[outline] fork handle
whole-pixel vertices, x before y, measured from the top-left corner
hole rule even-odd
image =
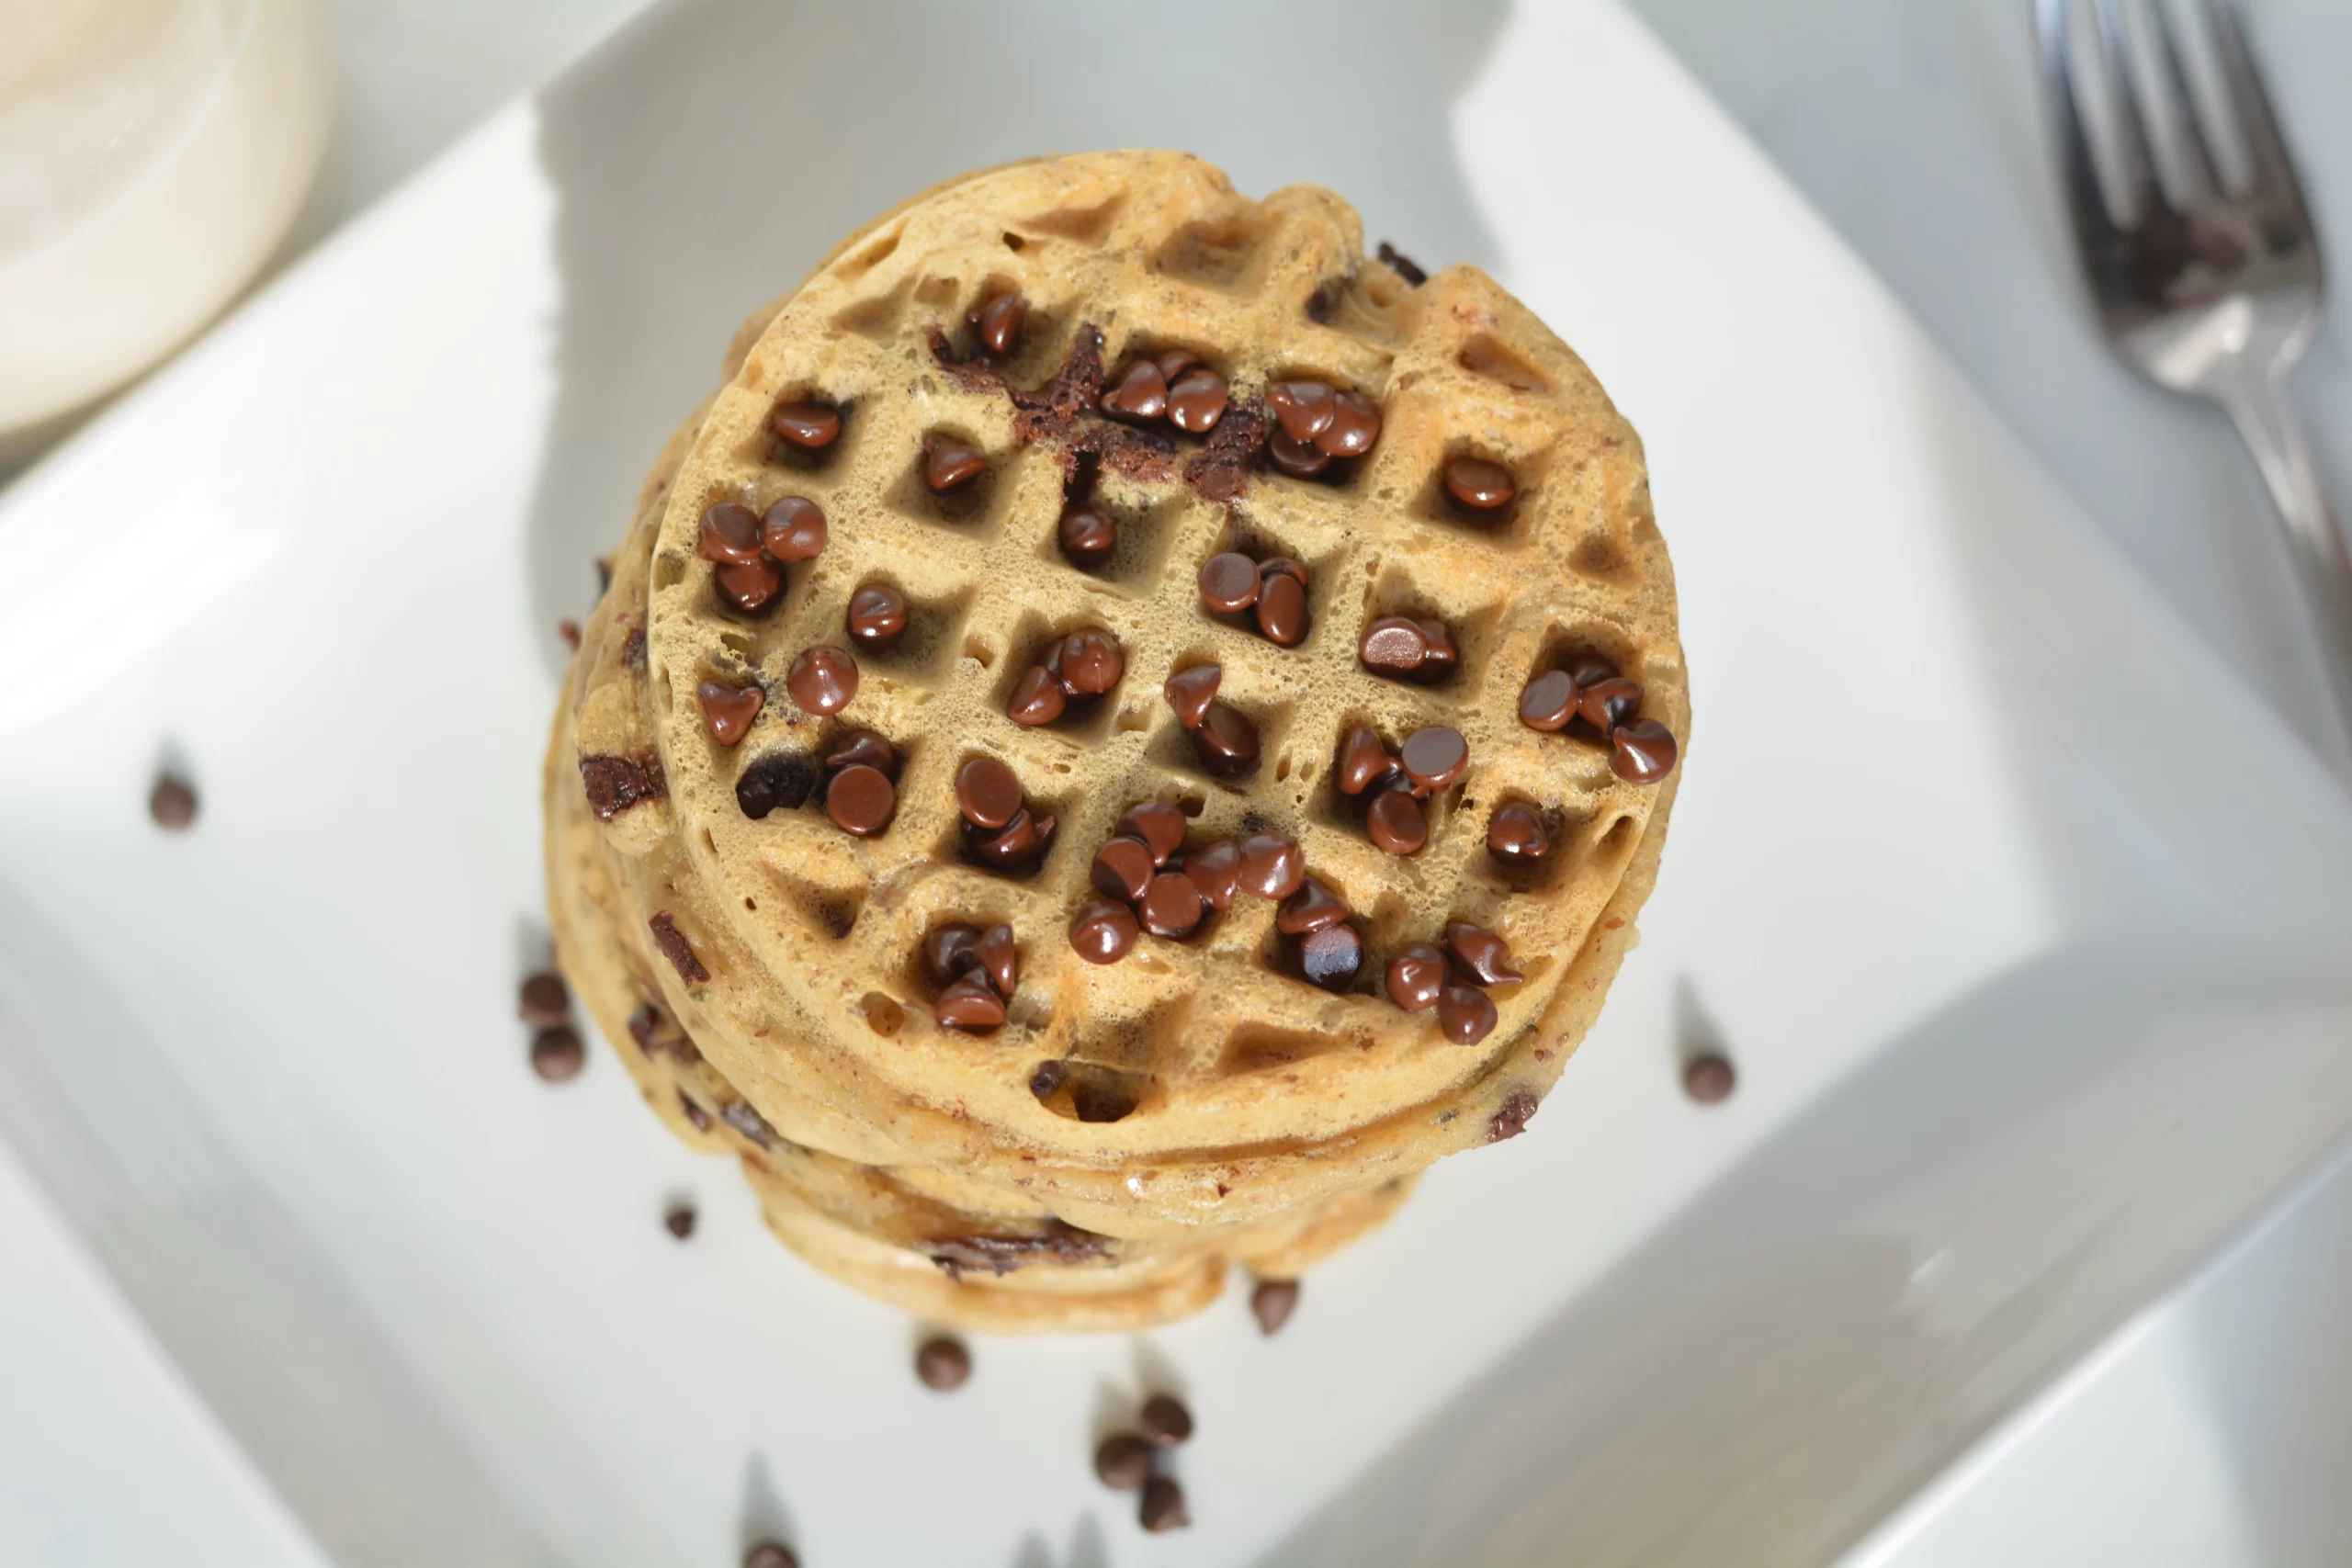
[[[2342,730],[2337,742],[2352,738],[2352,547],[2322,487],[2301,420],[2288,396],[2282,368],[2233,388],[2221,399],[2255,458],[2286,526],[2307,595],[2318,618],[2328,664],[2325,673]]]

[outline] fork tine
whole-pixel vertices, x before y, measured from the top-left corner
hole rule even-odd
[[[2136,83],[2124,51],[2125,23],[2118,0],[2093,0],[2093,14],[2100,41],[2107,80],[2113,93],[2131,221],[2141,222],[2164,211],[2168,204],[2156,175],[2156,165]]]
[[[2260,74],[2251,55],[2237,0],[2209,0],[2211,24],[2218,53],[2234,112],[2245,133],[2255,194],[2268,196],[2289,204],[2299,216],[2305,210],[2301,189]]]
[[[2152,6],[2168,89],[2174,101],[2175,123],[2179,128],[2178,145],[2187,182],[2186,201],[2191,205],[2212,198],[2221,189],[2216,163],[2184,64],[2175,17],[2161,0],[2154,0]]]
[[[2073,54],[2067,28],[2067,0],[2037,0],[2037,15],[2046,92],[2061,148],[2061,159],[2069,210],[2086,258],[2120,234],[2104,197],[2089,138],[2073,83],[2070,63]]]

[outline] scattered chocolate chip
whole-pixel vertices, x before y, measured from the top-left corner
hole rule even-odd
[[[1397,763],[1375,732],[1366,726],[1354,726],[1344,734],[1339,750],[1336,784],[1343,794],[1355,795],[1397,771]]]
[[[1163,685],[1163,694],[1183,728],[1196,730],[1204,720],[1207,709],[1214,701],[1221,682],[1221,666],[1212,663],[1194,666],[1170,676]]]
[[[696,1229],[697,1214],[694,1205],[679,1201],[671,1204],[665,1212],[663,1218],[664,1226],[673,1237],[683,1241],[689,1238]]]
[[[1415,794],[1426,795],[1442,791],[1462,777],[1466,769],[1468,755],[1466,742],[1458,731],[1445,725],[1420,728],[1407,738],[1399,752],[1402,766],[1413,784]]]
[[[1188,1527],[1190,1522],[1182,1492],[1174,1478],[1163,1475],[1153,1475],[1144,1484],[1138,1517],[1143,1529],[1151,1533],[1162,1533]]]
[[[770,416],[770,426],[776,435],[793,446],[808,451],[820,451],[832,444],[841,433],[842,422],[839,411],[814,401],[801,400],[778,405]]]
[[[1159,419],[1167,412],[1169,386],[1158,365],[1148,360],[1138,360],[1128,366],[1114,384],[1102,394],[1099,404],[1103,412],[1137,423]]]
[[[1311,442],[1292,437],[1285,429],[1278,426],[1269,432],[1267,445],[1268,457],[1279,471],[1295,478],[1310,479],[1319,476],[1329,466],[1330,456]]]
[[[1418,288],[1427,281],[1427,274],[1421,267],[1397,251],[1389,242],[1382,241],[1377,249],[1377,259],[1388,266],[1411,287]]]
[[[1086,961],[1100,964],[1114,964],[1125,956],[1139,938],[1140,929],[1133,913],[1125,905],[1097,899],[1080,908],[1069,930],[1072,947]]]
[[[1307,630],[1308,611],[1305,587],[1287,573],[1267,572],[1262,577],[1260,593],[1254,608],[1257,624],[1264,637],[1279,646],[1293,647],[1303,641]]]
[[[1238,847],[1239,888],[1270,900],[1285,898],[1300,891],[1306,882],[1303,852],[1295,840],[1262,831],[1242,838]]]
[[[1017,289],[994,296],[967,314],[967,321],[977,333],[979,342],[990,355],[1001,357],[1009,352],[1017,340],[1025,320],[1027,301]]]
[[[1354,927],[1344,922],[1322,928],[1306,935],[1299,943],[1298,957],[1301,974],[1311,983],[1329,991],[1343,992],[1352,986],[1363,963],[1363,940]]]
[[[1446,462],[1442,480],[1448,494],[1460,505],[1476,511],[1492,511],[1507,505],[1516,493],[1510,470],[1488,459],[1459,455]]]
[[[1674,768],[1678,747],[1670,731],[1662,724],[1651,719],[1619,727],[1611,732],[1611,770],[1629,783],[1650,785],[1661,780]]]
[[[709,1133],[713,1126],[712,1119],[703,1108],[682,1090],[678,1096],[679,1104],[681,1112],[698,1132]]]
[[[1138,1424],[1142,1436],[1156,1448],[1172,1448],[1181,1445],[1193,1435],[1193,1423],[1186,1405],[1170,1394],[1156,1394],[1148,1399],[1139,1413]]]
[[[1520,1135],[1538,1108],[1536,1097],[1529,1090],[1521,1089],[1512,1091],[1490,1120],[1488,1125],[1488,1143],[1498,1142]]]
[[[1450,630],[1443,622],[1431,618],[1418,618],[1415,623],[1423,634],[1425,650],[1419,677],[1427,682],[1440,680],[1452,672],[1457,660],[1457,650]]]
[[[1524,975],[1510,966],[1510,946],[1495,932],[1469,922],[1455,920],[1446,925],[1445,947],[1461,969],[1478,985],[1488,987],[1523,982]]]
[[[1008,715],[1015,723],[1027,727],[1037,727],[1052,723],[1062,716],[1068,705],[1068,694],[1060,680],[1043,665],[1031,667],[1016,683],[1008,704]]]
[[[944,494],[966,485],[987,470],[988,463],[982,453],[957,438],[932,431],[922,436],[924,484],[935,494]]]
[[[723,501],[707,507],[700,516],[696,554],[707,560],[747,566],[760,559],[762,555],[761,521],[757,514],[740,502]]]
[[[1418,942],[1404,947],[1392,956],[1385,969],[1385,985],[1391,1000],[1407,1011],[1422,1011],[1439,1004],[1448,982],[1449,965],[1445,953],[1432,943]]]
[[[825,515],[814,502],[797,495],[783,497],[769,507],[760,521],[760,538],[765,553],[780,563],[792,563],[814,558],[823,551],[830,540]]]
[[[1028,864],[1042,855],[1057,826],[1057,818],[1051,816],[1036,817],[1024,808],[1014,816],[998,834],[978,838],[971,846],[975,856],[981,863],[1002,869],[1010,869]]]
[[[1282,903],[1277,917],[1277,929],[1284,935],[1302,935],[1325,929],[1344,920],[1349,912],[1348,907],[1318,881],[1309,877],[1297,891]]]
[[[1150,851],[1136,839],[1113,838],[1098,851],[1091,866],[1091,876],[1093,886],[1105,897],[1121,899],[1131,904],[1142,899],[1155,874]]]
[[[1446,987],[1437,1002],[1438,1021],[1442,1036],[1456,1045],[1474,1045],[1487,1036],[1496,1025],[1498,1015],[1492,1001],[1482,991],[1468,986],[1452,985]]]
[[[1148,849],[1154,867],[1163,866],[1182,848],[1187,829],[1184,815],[1175,807],[1159,802],[1143,802],[1125,812],[1114,829],[1114,833],[1140,840]]]
[[[580,1033],[568,1023],[557,1023],[537,1029],[529,1051],[530,1065],[539,1078],[551,1083],[560,1083],[576,1077],[584,1066],[584,1049]]]
[[[1267,558],[1259,564],[1258,570],[1262,580],[1269,575],[1278,573],[1289,576],[1295,580],[1303,589],[1308,581],[1307,570],[1303,563],[1289,558],[1275,557]]]
[[[526,978],[519,991],[519,1015],[523,1021],[535,1027],[548,1027],[568,1022],[571,1017],[570,998],[566,984],[560,974],[550,970],[535,973]]]
[[[1200,923],[1204,912],[1204,902],[1193,880],[1183,872],[1162,872],[1152,878],[1139,906],[1141,926],[1154,934],[1164,938],[1180,939],[1187,935]]]
[[[714,591],[724,604],[742,615],[757,614],[774,601],[781,592],[784,580],[782,569],[764,556],[749,563],[721,563],[713,570]]]
[[[580,764],[585,795],[595,817],[606,822],[644,801],[666,798],[666,778],[658,757],[632,758],[599,755],[581,757]],[[194,805],[191,792],[187,807],[192,818]],[[176,826],[159,816],[158,820],[167,827]]]
[[[760,820],[777,809],[797,809],[805,804],[816,786],[819,773],[813,761],[803,752],[773,751],[753,761],[739,778],[735,790],[740,808],[747,818]]]
[[[786,684],[792,702],[805,712],[821,716],[836,713],[846,707],[854,697],[859,687],[859,670],[850,653],[831,645],[818,644],[803,649],[788,669]]]
[[[641,672],[647,668],[645,632],[643,626],[631,626],[624,637],[621,649],[622,660],[627,667]],[[716,571],[729,571],[732,568],[718,568]]]
[[[741,1568],[799,1568],[799,1559],[791,1550],[778,1542],[769,1540],[756,1543],[746,1551]]]
[[[956,980],[941,992],[934,1005],[934,1014],[942,1029],[976,1033],[991,1032],[1006,1022],[1006,1006],[984,975],[976,970]]]
[[[1335,457],[1353,457],[1369,451],[1376,442],[1383,423],[1377,407],[1358,392],[1347,391],[1337,394],[1334,418],[1313,440],[1319,448]]]
[[[731,1100],[721,1109],[721,1120],[747,1139],[763,1149],[773,1148],[777,1140],[774,1128],[747,1101]]]
[[[950,922],[936,928],[923,940],[922,953],[925,969],[933,983],[944,987],[980,965],[978,929],[966,922]]]
[[[1074,564],[1085,569],[1098,567],[1108,561],[1115,550],[1117,536],[1114,523],[1088,505],[1073,505],[1063,511],[1057,527],[1058,543],[1065,556]]]
[[[851,600],[845,616],[845,630],[856,647],[872,653],[887,652],[898,646],[909,625],[909,604],[902,592],[887,584],[870,583],[858,589]]]
[[[1722,1055],[1711,1053],[1692,1057],[1684,1066],[1683,1083],[1687,1095],[1694,1101],[1702,1104],[1717,1104],[1728,1098],[1736,1087],[1736,1076],[1732,1064]]]
[[[1068,1074],[1067,1065],[1059,1061],[1047,1061],[1038,1065],[1033,1072],[1029,1086],[1034,1096],[1041,1100],[1049,1098],[1060,1089]]]
[[[1237,891],[1241,863],[1238,847],[1230,841],[1219,840],[1188,857],[1186,871],[1210,909],[1221,911],[1228,908]]]
[[[1401,676],[1418,672],[1429,650],[1427,639],[1416,621],[1399,616],[1385,616],[1369,623],[1360,641],[1359,657],[1363,666],[1377,672]]]
[[[899,768],[899,758],[897,750],[888,740],[870,729],[857,728],[842,734],[824,756],[824,766],[829,771],[862,764],[872,767],[895,780]]]
[[[1168,419],[1179,429],[1194,435],[1204,435],[1213,430],[1227,406],[1230,392],[1225,379],[1210,369],[1202,368],[1191,370],[1170,385],[1167,402]]]
[[[707,982],[708,973],[694,952],[688,940],[676,925],[671,913],[665,910],[658,912],[649,919],[648,925],[658,948],[672,964],[683,981],[691,986]]]
[[[1153,1446],[1141,1436],[1123,1432],[1107,1437],[1095,1451],[1094,1471],[1104,1486],[1115,1491],[1140,1491],[1150,1475]]]
[[[1633,720],[1642,705],[1643,690],[1639,683],[1622,676],[1611,676],[1580,688],[1577,714],[1604,736],[1611,735],[1617,728]]]
[[[558,626],[559,636],[571,651],[576,653],[582,646],[582,630],[578,622],[570,618],[560,619]]]
[[[733,747],[744,738],[763,704],[765,692],[756,684],[739,689],[706,679],[698,683],[697,695],[708,732],[719,744]]]
[[[857,763],[834,773],[827,785],[824,803],[827,815],[842,829],[857,836],[870,836],[885,829],[895,812],[896,790],[888,776],[875,767]]]
[[[937,1336],[925,1340],[916,1351],[915,1367],[919,1380],[927,1387],[938,1392],[949,1392],[961,1387],[970,1378],[971,1359],[968,1350],[959,1340],[944,1336]]]
[[[1088,629],[1069,634],[1059,643],[1056,671],[1071,695],[1096,695],[1107,692],[1116,685],[1124,671],[1124,654],[1117,637],[1102,629]]]
[[[1555,732],[1565,728],[1577,713],[1581,694],[1571,674],[1557,669],[1543,671],[1532,679],[1522,690],[1517,710],[1523,724],[1541,732]]]
[[[1256,604],[1261,582],[1258,565],[1246,555],[1236,552],[1223,552],[1210,557],[1200,569],[1198,581],[1204,606],[1218,613],[1237,613]]]
[[[989,927],[980,939],[978,953],[982,971],[999,995],[1010,1001],[1017,989],[1018,969],[1018,952],[1016,940],[1011,924],[1000,922]]]
[[[1428,842],[1429,829],[1419,801],[1408,790],[1396,789],[1381,792],[1371,801],[1366,818],[1367,834],[1375,845],[1388,853],[1406,857],[1419,852]]]
[[[1615,665],[1597,653],[1578,656],[1567,667],[1571,678],[1579,689],[1590,687],[1618,677],[1619,671]]]
[[[1163,377],[1172,388],[1178,379],[1188,371],[1204,363],[1200,355],[1185,349],[1170,349],[1162,352],[1153,357]]]
[[[1222,702],[1212,702],[1203,716],[1203,723],[1192,731],[1198,758],[1204,771],[1220,777],[1238,777],[1255,768],[1260,757],[1260,740],[1255,726],[1243,715]]]
[[[1529,806],[1513,803],[1499,807],[1490,816],[1487,843],[1491,855],[1508,863],[1523,864],[1544,857],[1550,846],[1549,836],[1539,815]]]
[[[1330,386],[1317,380],[1270,382],[1266,389],[1266,404],[1280,423],[1280,428],[1296,442],[1310,442],[1333,423],[1338,412],[1338,396]]]
[[[967,760],[958,771],[955,783],[956,796],[960,816],[976,827],[990,829],[1002,829],[1026,804],[1021,783],[1010,765],[994,756],[979,755]]]
[[[1263,1336],[1271,1337],[1281,1329],[1295,1313],[1300,1298],[1300,1284],[1295,1280],[1259,1280],[1253,1288],[1250,1307]]]

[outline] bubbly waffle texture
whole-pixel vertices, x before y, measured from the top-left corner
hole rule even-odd
[[[563,965],[657,1108],[688,1140],[742,1155],[777,1234],[824,1269],[917,1312],[977,1327],[1123,1327],[1197,1309],[1232,1258],[1283,1276],[1381,1220],[1430,1160],[1517,1129],[1596,1016],[1653,880],[1679,772],[1648,787],[1617,779],[1601,744],[1521,726],[1516,695],[1532,672],[1596,652],[1644,684],[1643,712],[1687,743],[1688,711],[1669,565],[1652,517],[1638,440],[1566,346],[1476,268],[1448,267],[1418,288],[1363,254],[1355,214],[1329,192],[1296,186],[1252,205],[1197,158],[1148,151],[1060,158],[985,172],[930,191],[854,235],[739,338],[721,390],[673,439],[650,479],[566,684],[548,769],[551,899]],[[1368,948],[1356,988],[1334,996],[1283,971],[1271,902],[1243,896],[1182,942],[1148,937],[1119,964],[1086,964],[1066,940],[1094,853],[1129,806],[1173,803],[1192,820],[1188,849],[1262,828],[1298,839],[1310,874],[1350,904]],[[1185,436],[1113,429],[1090,412],[1102,375],[1137,353],[1195,352],[1232,385],[1224,432],[1262,424],[1266,381],[1309,377],[1364,393],[1382,412],[1379,443],[1337,484],[1290,479]],[[1360,723],[1396,743],[1422,724],[1452,724],[1470,743],[1467,775],[1429,802],[1430,845],[1409,859],[1375,849],[1329,776],[1340,734]],[[1386,955],[1460,918],[1502,934],[1527,982],[1492,993],[1500,1022],[1477,1046],[1453,1046],[1378,988]],[[811,755],[858,727],[885,735],[903,754],[896,818],[872,839],[842,832],[818,805],[747,818],[734,790],[743,768],[779,750]],[[719,499],[764,507],[795,493],[824,509],[831,542],[759,616],[724,608],[695,547],[700,513]],[[1012,924],[1021,972],[1005,1028],[979,1036],[938,1028],[920,947],[938,924]],[[976,753],[1002,757],[1059,830],[1040,863],[1014,876],[965,860],[952,779]],[[1306,563],[1313,625],[1302,645],[1284,649],[1205,615],[1193,579],[1207,555],[1232,548]],[[898,587],[914,608],[905,642],[860,664],[855,700],[828,719],[795,708],[782,677],[805,647],[840,645],[849,597],[873,581]],[[1011,686],[1058,636],[1090,626],[1119,637],[1126,673],[1082,722],[1027,730],[1004,716]],[[1159,691],[1169,672],[1207,660],[1224,667],[1220,696],[1258,724],[1263,761],[1241,781],[1204,773]],[[1450,679],[1423,686],[1373,675],[1355,658],[1363,626],[1391,613],[1444,619],[1461,649]],[[1521,493],[1499,516],[1476,522],[1445,502],[1439,472],[1458,453],[1504,462]],[[1532,870],[1501,866],[1485,850],[1486,818],[1504,803],[1530,804],[1555,826],[1553,852]],[[1055,525],[1074,483],[1121,531],[1113,559],[1086,572],[1060,555]],[[694,694],[702,679],[763,685],[769,699],[740,746],[714,741]],[[810,398],[842,410],[842,437],[814,459],[780,446],[766,425],[776,404]],[[935,432],[978,446],[991,467],[967,492],[938,498],[921,482],[922,440]],[[966,312],[1010,288],[1029,301],[1023,335],[1002,360],[978,360]],[[619,761],[647,796],[597,819],[582,769]],[[1126,1114],[1080,1121],[1070,1087],[1040,1098],[1033,1076],[1048,1061]],[[648,929],[662,915],[692,952],[682,969]],[[648,1052],[628,1026],[648,1002],[661,1020]]]

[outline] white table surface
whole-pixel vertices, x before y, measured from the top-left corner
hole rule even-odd
[[[1629,0],[1739,118],[2211,646],[2301,726],[2316,723],[2322,699],[2264,492],[2219,416],[2142,387],[2105,355],[2084,311],[2048,172],[2024,0]],[[2352,1308],[2352,1178],[2341,1163],[2287,1201],[2274,1222],[1983,1446],[1974,1459],[1857,1554],[1876,1568],[1990,1561],[2289,1563],[2352,1561],[2352,1510],[2331,1482],[2352,1454],[2352,1366],[2335,1331]],[[498,102],[557,67],[639,0],[334,0],[344,118],[304,233],[322,234],[417,166]],[[2352,65],[2352,6],[2336,0],[2252,0],[2258,43],[2302,159],[2330,252],[2352,257],[2352,101],[2335,90]],[[279,1530],[240,1541],[198,1490],[93,1528],[91,1563],[145,1562],[183,1521],[238,1561],[305,1561],[307,1546]],[[62,1388],[78,1352],[93,1370],[141,1347],[136,1327],[95,1296],[76,1335],[0,1334],[0,1388]],[[2339,500],[2352,496],[2352,321],[2338,309],[2297,381],[2324,472]],[[62,1449],[16,1454],[7,1493],[100,1502],[104,1478]],[[74,1429],[90,1437],[205,1419],[126,1385]],[[28,1207],[9,1232],[43,1241],[60,1269],[82,1265]],[[13,1165],[0,1169],[0,1200],[13,1211],[32,1195]],[[213,1478],[225,1489],[255,1484],[243,1474]],[[1414,241],[1442,262],[1442,236]]]

